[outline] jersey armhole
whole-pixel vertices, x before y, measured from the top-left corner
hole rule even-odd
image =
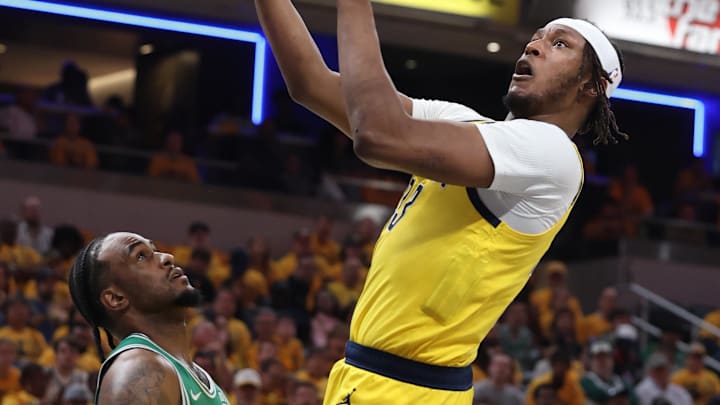
[[[484,203],[480,197],[478,190],[476,188],[468,187],[466,189],[468,197],[473,206],[478,213],[480,215],[489,223],[495,228],[496,228],[500,225],[501,221],[497,216],[490,211],[490,210]]]

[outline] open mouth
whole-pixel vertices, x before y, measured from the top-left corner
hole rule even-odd
[[[183,271],[178,267],[174,267],[171,271],[169,275],[169,279],[172,280],[182,277],[185,275]]]
[[[532,67],[526,60],[519,60],[516,65],[515,69],[514,76],[519,77],[531,77],[533,76],[533,72]]]

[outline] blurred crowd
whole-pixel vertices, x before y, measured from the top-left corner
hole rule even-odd
[[[159,250],[172,253],[193,284],[203,293],[204,305],[193,312],[189,326],[194,361],[207,370],[237,405],[320,404],[332,365],[343,357],[353,306],[360,295],[369,266],[379,225],[368,219],[358,221],[344,238],[336,239],[332,220],[321,216],[311,227],[293,232],[289,252],[272,252],[263,236],[254,237],[230,252],[215,248],[210,227],[201,221],[188,224],[186,243],[175,246],[155,241]],[[609,285],[598,295],[596,307],[586,313],[568,285],[568,265],[559,261],[542,262],[521,294],[482,343],[473,366],[476,404],[580,405],[585,404],[716,404],[720,386],[716,372],[705,367],[704,356],[718,356],[717,338],[704,330],[686,353],[677,348],[684,332],[668,326],[660,338],[643,345],[632,322],[632,309],[621,307],[617,289]],[[0,404],[87,404],[91,400],[101,363],[88,324],[71,305],[66,278],[76,252],[94,236],[73,225],[49,226],[42,221],[41,202],[33,196],[24,200],[13,220],[0,221]],[[707,321],[720,327],[720,310],[707,315]]]
[[[367,218],[357,222],[349,233],[336,240],[331,219],[321,217],[310,227],[289,235],[290,251],[273,251],[265,238],[256,236],[230,252],[214,247],[209,226],[200,221],[188,225],[186,243],[176,246],[154,241],[160,251],[171,252],[205,300],[193,314],[190,326],[194,360],[212,375],[235,405],[317,405],[322,398],[332,364],[343,357],[353,307],[362,290],[380,225]],[[257,127],[229,117],[217,116],[200,135],[172,127],[153,139],[141,133],[133,122],[133,111],[118,97],[111,97],[99,108],[93,107],[87,92],[87,75],[72,63],[64,65],[59,82],[43,90],[21,87],[0,111],[0,129],[7,132],[0,142],[0,157],[48,162],[57,166],[127,172],[175,181],[240,186],[292,194],[395,205],[405,177],[372,169],[355,158],[350,140],[335,130],[325,130],[316,137],[308,135],[303,122],[292,116],[289,97],[276,97],[276,114]],[[678,349],[678,342],[687,338],[682,330],[669,325],[658,338],[643,345],[632,322],[633,309],[619,305],[618,291],[610,285],[598,295],[596,307],[584,312],[567,281],[569,268],[561,261],[547,261],[538,268],[529,283],[481,345],[473,369],[476,404],[494,405],[517,404],[632,404],[651,405],[719,404],[720,384],[716,372],[705,367],[704,357],[720,358],[716,336],[703,330],[687,352]],[[17,213],[5,213],[0,230],[0,405],[77,405],[91,402],[101,362],[88,324],[71,305],[66,278],[76,253],[94,236],[77,225],[43,223],[39,198],[27,197]],[[720,217],[712,179],[701,160],[696,160],[677,175],[672,199],[659,202],[642,182],[634,165],[604,182],[601,192],[592,195],[598,205],[586,209],[577,230],[578,240],[591,244],[593,252],[616,252],[618,239],[656,232],[645,224],[653,216],[717,229]],[[342,187],[336,177],[384,180],[401,187]],[[700,235],[663,226],[660,237],[697,242]],[[591,156],[583,154],[588,178],[596,174]],[[706,321],[720,328],[720,310],[707,314]]]
[[[364,179],[404,181],[404,177],[374,169],[361,163],[354,155],[351,142],[343,134],[327,125],[317,125],[311,129],[297,113],[298,108],[286,93],[274,94],[272,113],[262,124],[256,126],[244,118],[221,113],[195,128],[189,128],[185,122],[187,117],[170,118],[150,129],[138,122],[138,113],[118,95],[111,95],[100,105],[93,105],[88,93],[87,72],[72,62],[63,65],[58,82],[44,89],[27,86],[0,87],[0,157],[47,162],[59,166],[91,170],[101,170],[140,174],[176,181],[247,187],[304,196],[322,196],[335,199],[395,204],[403,185],[395,185],[399,190],[384,191],[368,187],[345,189],[333,179],[333,175]]]
[[[382,204],[392,206],[397,202],[407,180],[405,175],[374,169],[364,164],[354,155],[351,141],[338,131],[326,125],[311,129],[295,111],[292,100],[285,93],[273,97],[274,113],[258,126],[236,117],[219,115],[201,129],[174,127],[169,123],[161,133],[151,134],[140,129],[134,118],[137,114],[117,96],[110,96],[101,107],[91,106],[82,70],[73,64],[66,64],[58,83],[42,91],[27,87],[17,88],[13,96],[0,105],[0,157],[48,162],[58,166],[129,173],[175,181],[245,187],[295,195]],[[653,238],[714,245],[720,243],[720,194],[703,160],[693,160],[671,180],[674,186],[670,197],[654,195],[644,181],[637,166],[630,164],[615,173],[597,172],[594,152],[578,138],[588,181],[573,215],[580,223],[565,227],[573,234],[566,239],[587,241],[584,246],[567,248],[585,257],[597,254],[616,254],[618,239],[641,235]],[[653,219],[663,219],[662,225],[653,227]]]

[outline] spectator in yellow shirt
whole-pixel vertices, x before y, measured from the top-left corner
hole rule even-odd
[[[702,328],[699,333],[699,337],[709,351],[711,355],[715,355],[717,351],[720,344],[720,337],[706,329],[707,328]],[[720,328],[720,308],[706,314],[703,321],[717,328]]]
[[[264,361],[271,358],[279,361],[279,339],[276,334],[277,330],[277,315],[273,309],[265,307],[261,307],[255,317],[253,327],[254,337],[247,354],[248,363],[250,368],[258,369]],[[286,362],[291,365],[291,361],[286,360],[282,362],[284,369]]]
[[[312,383],[317,389],[318,395],[318,399],[322,400],[327,386],[329,373],[332,366],[327,352],[325,349],[317,348],[309,349],[306,359],[304,368],[296,372],[295,377],[300,381],[304,381]]]
[[[18,352],[18,360],[21,362],[36,362],[47,347],[46,341],[42,334],[36,329],[29,326],[30,320],[30,307],[27,301],[23,298],[19,297],[8,301],[6,312],[7,326],[0,328],[0,338],[6,338],[14,341],[17,346]]]
[[[688,196],[693,197],[705,191],[712,189],[712,175],[706,170],[704,158],[695,158],[687,167],[679,171],[676,177],[675,184],[675,188],[674,192],[676,197]]]
[[[369,217],[365,217],[358,220],[355,224],[353,233],[358,235],[363,247],[363,252],[367,260],[366,266],[369,266],[373,253],[378,234],[378,227],[375,221]]]
[[[367,273],[367,267],[369,263],[369,259],[366,255],[363,243],[359,235],[355,234],[351,234],[346,237],[343,243],[340,254],[340,260],[331,266],[332,268],[327,272],[335,277],[335,279],[330,281],[341,281],[344,263],[351,258],[357,259],[361,262],[360,283],[364,284],[365,277]]]
[[[27,246],[16,244],[17,234],[17,224],[9,220],[2,220],[0,223],[0,262],[4,262],[9,266],[11,270],[31,271],[33,267],[38,265],[42,262],[42,258],[35,250]]]
[[[302,228],[294,233],[290,252],[275,262],[269,282],[271,286],[275,282],[287,280],[299,266],[299,257],[311,256],[315,259],[316,265],[320,275],[323,279],[330,271],[329,267],[323,257],[317,255],[312,252],[310,241],[311,232],[307,228]]]
[[[297,334],[300,339],[308,342],[310,333],[311,312],[315,303],[315,296],[322,286],[316,259],[314,255],[306,255],[298,258],[298,265],[294,272],[285,280],[273,283],[271,287],[271,300],[273,308],[293,317],[297,330]]]
[[[692,344],[689,351],[686,356],[685,367],[674,374],[671,381],[685,388],[691,396],[695,405],[705,405],[714,397],[720,393],[720,380],[715,373],[705,368],[703,363],[706,352],[705,347],[700,343],[697,342]]]
[[[612,287],[605,287],[602,291],[598,300],[598,310],[584,318],[582,326],[584,330],[583,335],[589,339],[590,339],[602,336],[608,333],[612,330],[611,320],[610,318],[613,312],[617,307],[617,299],[618,293],[616,288]]]
[[[14,366],[14,364],[17,358],[17,346],[14,341],[6,338],[0,338],[0,398],[9,393],[18,391],[21,389],[20,380],[21,373],[19,369]]]
[[[340,246],[336,241],[332,239],[332,229],[333,223],[331,219],[326,216],[322,216],[317,219],[314,231],[310,238],[310,245],[313,253],[324,258],[328,265],[332,265],[339,260],[340,252]]]
[[[533,399],[536,405],[558,405],[558,396],[557,389],[553,387],[551,383],[546,383],[537,386],[534,390],[533,395]]]
[[[345,351],[346,343],[349,339],[350,332],[347,324],[339,323],[328,336],[328,342],[327,347],[329,356],[333,362],[340,360],[345,357]]]
[[[71,114],[66,117],[64,132],[57,137],[50,151],[50,162],[59,166],[89,169],[95,169],[98,165],[98,158],[95,148],[91,142],[81,135],[81,122],[78,116]]]
[[[149,164],[148,171],[149,176],[192,183],[200,183],[200,178],[195,160],[191,158],[183,153],[183,135],[177,131],[171,131],[166,135],[165,144],[165,149],[154,154]]]
[[[304,354],[302,342],[296,336],[296,324],[294,318],[287,316],[282,316],[278,318],[276,333],[276,341],[278,352],[278,359],[284,364],[288,371],[296,371],[304,366]]]
[[[265,238],[257,236],[250,239],[248,243],[248,261],[247,270],[243,273],[242,277],[244,288],[243,300],[249,303],[256,303],[260,300],[265,299],[269,297],[269,279],[273,273],[273,269],[275,265],[271,259],[269,247]]]
[[[548,316],[548,312],[552,312],[553,305],[556,301],[555,295],[569,291],[567,290],[567,275],[568,269],[565,263],[560,261],[550,261],[541,266],[541,272],[545,275],[547,282],[547,286],[538,289],[532,292],[530,296],[530,302],[541,320],[544,317],[552,319],[552,316]],[[582,311],[578,299],[570,294],[568,301],[568,307],[577,315],[582,316]]]
[[[220,328],[226,328],[228,335],[228,356],[230,360],[236,368],[242,368],[247,367],[248,363],[246,356],[251,344],[251,339],[249,331],[245,323],[238,319],[234,318],[236,307],[234,296],[231,290],[224,288],[218,291],[212,305],[212,310],[207,314],[210,321],[214,323]]]
[[[43,367],[33,363],[29,363],[22,367],[20,382],[22,389],[4,396],[0,405],[36,405],[41,403],[39,399],[43,398],[49,377],[49,374],[45,371]]]
[[[262,386],[262,405],[276,405],[285,404],[286,390],[288,383],[288,374],[282,363],[278,360],[273,358],[269,358],[260,363],[259,369],[261,374]],[[315,387],[310,384],[313,388]]]
[[[70,311],[68,325],[64,325],[57,328],[53,336],[53,342],[57,342],[60,339],[66,336],[72,337],[76,343],[78,343],[81,349],[81,353],[77,361],[77,365],[79,369],[89,373],[94,373],[98,371],[101,365],[90,326],[78,311],[73,307]],[[38,362],[38,364],[49,367],[55,364],[55,353],[51,345],[44,352]],[[109,353],[111,350],[105,334],[101,334],[101,342],[105,353]]]
[[[188,231],[188,244],[176,246],[172,251],[176,263],[182,267],[189,265],[191,260],[192,252],[198,250],[206,250],[210,252],[210,261],[207,276],[213,284],[213,287],[218,288],[223,282],[229,278],[231,274],[228,255],[220,250],[212,248],[210,239],[211,231],[210,226],[203,222],[196,221],[190,224]]]
[[[4,307],[6,302],[11,294],[11,290],[13,281],[10,272],[9,268],[7,263],[0,261],[0,308]]]
[[[583,344],[585,340],[582,334],[583,331],[578,327],[582,324],[583,318],[582,314],[573,303],[573,298],[570,293],[566,288],[557,288],[552,295],[553,301],[550,309],[543,312],[540,317],[540,324],[543,333],[546,337],[551,338],[554,332],[552,329],[553,327],[553,323],[557,317],[557,314],[561,311],[569,311],[573,318],[573,327],[576,332],[577,341]]]
[[[314,405],[318,404],[318,397],[320,394],[315,385],[309,382],[300,381],[292,384],[289,392],[287,405]],[[349,401],[345,403],[350,403]]]
[[[551,361],[552,371],[536,378],[531,382],[527,390],[525,405],[537,405],[535,391],[541,386],[548,384],[557,389],[557,400],[554,405],[585,405],[585,396],[576,374],[570,370],[571,358],[569,354],[562,350],[556,350],[551,357]]]
[[[336,299],[332,293],[327,290],[320,290],[316,296],[315,313],[311,321],[311,341],[314,347],[323,348],[327,347],[329,334],[332,332],[340,321],[337,316],[338,312],[338,304]]]
[[[343,263],[342,276],[340,280],[331,282],[328,284],[327,288],[334,296],[337,299],[339,307],[341,313],[347,313],[352,305],[356,302],[360,295],[364,286],[361,277],[361,271],[363,271],[363,265],[359,258],[353,257],[348,257]]]
[[[608,192],[611,197],[620,204],[625,218],[625,234],[631,236],[636,233],[638,224],[645,218],[652,215],[654,208],[653,201],[647,188],[639,182],[639,177],[637,169],[633,166],[626,167],[622,177],[611,182]]]

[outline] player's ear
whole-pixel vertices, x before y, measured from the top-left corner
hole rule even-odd
[[[579,96],[582,97],[596,98],[600,95],[597,88],[591,80],[588,80],[583,83],[579,92]],[[607,81],[603,78],[603,87],[607,86]]]
[[[129,306],[129,302],[125,293],[115,285],[110,285],[101,292],[100,296],[100,300],[101,304],[105,307],[108,312],[119,312],[124,310]]]

